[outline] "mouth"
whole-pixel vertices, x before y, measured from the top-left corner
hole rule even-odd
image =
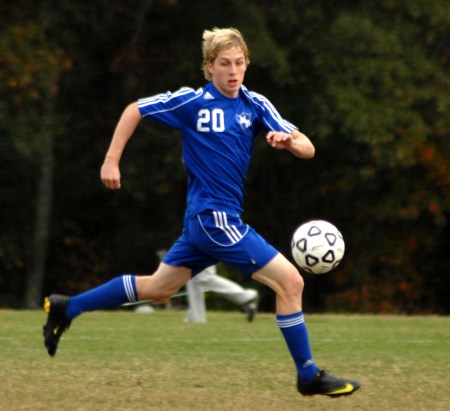
[[[238,84],[238,80],[232,79],[234,80],[229,80],[228,83],[230,87],[236,87]]]

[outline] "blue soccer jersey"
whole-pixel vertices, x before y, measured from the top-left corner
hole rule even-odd
[[[241,213],[243,209],[243,197],[246,174],[252,153],[255,135],[261,129],[291,133],[296,127],[282,118],[270,102],[263,96],[248,90],[242,85],[237,98],[229,98],[220,93],[211,82],[204,87],[197,90],[185,87],[173,93],[169,92],[138,100],[138,106],[142,117],[156,120],[182,131],[183,160],[188,177],[188,190],[186,214],[192,216],[207,210],[220,210]]]

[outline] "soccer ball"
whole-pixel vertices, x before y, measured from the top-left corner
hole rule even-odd
[[[314,220],[305,223],[296,229],[292,237],[291,248],[292,255],[295,261],[302,270],[314,274],[324,274],[329,272],[339,265],[343,257],[345,250],[345,245],[342,234],[333,224],[323,220]]]

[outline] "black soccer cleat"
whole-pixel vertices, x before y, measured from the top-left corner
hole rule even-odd
[[[70,327],[71,321],[67,316],[66,311],[69,300],[69,297],[57,294],[53,294],[45,298],[44,305],[44,309],[48,314],[47,321],[43,328],[44,343],[50,357],[55,355],[60,338],[64,331]]]
[[[249,302],[245,304],[244,304],[243,308],[247,315],[247,320],[248,322],[252,322],[254,320],[257,310],[257,300],[255,299]]]
[[[337,378],[328,374],[325,370],[320,370],[317,375],[312,381],[307,383],[298,378],[297,383],[298,390],[303,396],[324,395],[332,397],[337,397],[350,395],[360,388],[360,382],[350,380]]]
[[[253,322],[255,316],[256,310],[254,307],[247,307],[246,311],[247,315],[247,321],[249,322]]]

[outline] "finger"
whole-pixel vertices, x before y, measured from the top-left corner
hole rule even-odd
[[[121,187],[120,180],[115,180],[106,179],[102,180],[103,184],[109,189],[118,189]]]
[[[121,187],[120,180],[113,180],[112,182],[111,180],[110,188],[113,189],[119,189]]]

